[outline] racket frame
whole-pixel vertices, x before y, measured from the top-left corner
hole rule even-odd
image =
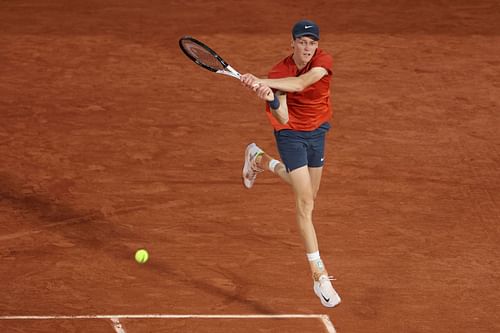
[[[238,71],[231,67],[228,63],[224,61],[222,57],[209,47],[200,41],[190,36],[183,36],[179,41],[179,45],[184,54],[190,59],[198,65],[210,71],[220,74],[226,75],[235,78],[239,80],[241,75]],[[191,54],[184,48],[183,41],[189,41],[194,43],[201,47],[210,53],[223,67],[223,69],[217,69],[207,65],[196,58]]]

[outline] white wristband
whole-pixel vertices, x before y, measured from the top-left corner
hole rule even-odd
[[[308,261],[315,261],[320,259],[320,256],[319,251],[315,251],[317,252],[309,253],[305,254],[307,255]]]

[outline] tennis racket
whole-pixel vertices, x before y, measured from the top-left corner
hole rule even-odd
[[[179,46],[186,56],[201,67],[213,72],[233,77],[239,80],[242,75],[221,58],[221,56],[205,44],[190,36],[184,36],[179,41]]]

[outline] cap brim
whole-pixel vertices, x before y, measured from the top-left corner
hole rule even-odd
[[[307,33],[304,33],[300,34],[294,35],[294,38],[307,37],[309,37],[315,40],[319,40],[319,36],[315,34]]]

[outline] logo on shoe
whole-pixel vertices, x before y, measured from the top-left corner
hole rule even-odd
[[[330,299],[325,297],[322,292],[321,295],[322,297],[325,301],[326,302],[328,303],[330,300]]]

